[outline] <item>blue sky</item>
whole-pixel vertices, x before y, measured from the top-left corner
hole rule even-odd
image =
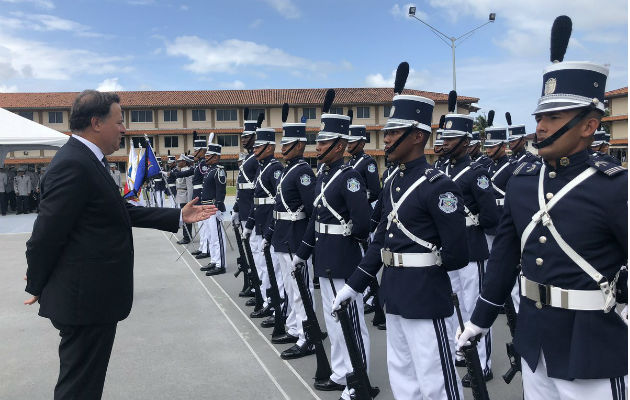
[[[452,87],[451,50],[418,21],[406,16],[409,4],[417,6],[417,15],[449,35],[457,36],[487,21],[489,12],[497,12],[496,22],[485,26],[457,48],[457,86],[458,94],[479,97],[482,110],[496,109],[497,124],[504,123],[503,112],[511,111],[515,123],[525,123],[531,132],[535,124],[531,115],[542,87],[542,69],[549,64],[549,34],[552,21],[557,15],[566,14],[573,18],[573,35],[565,60],[588,60],[611,66],[607,90],[628,86],[628,6],[626,0],[587,1],[581,0],[429,0],[410,3],[380,0],[235,0],[209,1],[109,0],[0,0],[0,91],[22,92],[45,91],[77,91],[88,88],[107,90],[177,90],[393,86],[393,72],[400,61],[409,61],[412,71],[406,87],[447,93]]]

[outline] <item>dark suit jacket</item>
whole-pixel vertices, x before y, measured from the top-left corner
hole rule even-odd
[[[75,138],[70,138],[53,159],[41,183],[41,195],[40,212],[34,224],[32,235],[27,244],[26,256],[28,265],[26,291],[34,295],[39,295],[40,308],[39,315],[63,324],[78,325],[112,323],[125,319],[131,310],[133,294],[133,268],[134,256],[132,226],[159,229],[174,232],[178,231],[180,210],[172,209],[135,207],[123,201],[116,185],[106,169],[89,148]]]

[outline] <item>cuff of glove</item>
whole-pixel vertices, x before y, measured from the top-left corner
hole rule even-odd
[[[491,304],[485,301],[481,298],[478,297],[476,305],[470,320],[473,324],[481,328],[487,328],[491,327],[497,317],[499,312],[501,308]]]

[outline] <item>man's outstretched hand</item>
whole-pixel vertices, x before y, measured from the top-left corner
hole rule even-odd
[[[182,220],[186,223],[191,223],[205,220],[217,213],[217,208],[213,205],[194,205],[199,201],[199,197],[195,197],[194,199],[185,205],[182,209]]]
[[[33,296],[29,299],[24,301],[24,304],[27,305],[31,305],[37,302],[39,298],[39,296]],[[27,278],[25,275],[24,278],[25,282],[27,279]]]

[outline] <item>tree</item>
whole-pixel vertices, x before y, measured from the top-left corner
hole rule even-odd
[[[474,120],[473,125],[473,130],[475,131],[479,131],[480,135],[480,137],[483,141],[485,138],[485,129],[488,125],[487,117],[487,113],[483,112],[477,115]]]

